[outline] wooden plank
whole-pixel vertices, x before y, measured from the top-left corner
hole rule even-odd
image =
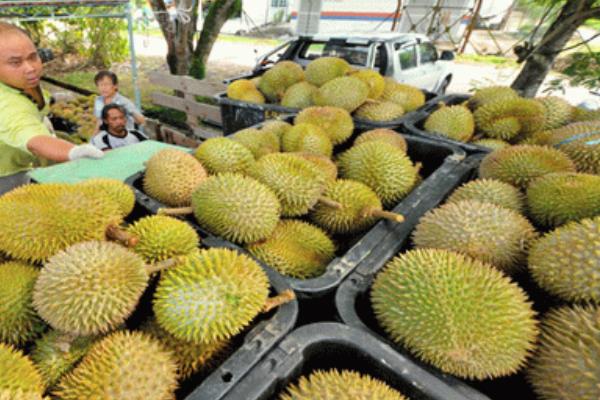
[[[182,76],[172,75],[168,73],[156,71],[152,71],[147,75],[151,83],[158,85],[170,87],[169,88],[193,95],[209,97],[213,97],[217,93],[225,90],[226,88],[225,84],[220,84],[215,88],[214,84],[210,84],[205,80],[201,80],[195,79],[189,76]]]
[[[167,126],[161,126],[160,131],[160,136],[159,140],[163,142],[177,145],[189,148],[195,149],[200,143],[200,141],[189,137],[175,129],[171,127]]]
[[[193,130],[195,136],[200,138],[205,139],[216,137],[222,137],[223,135],[222,131],[218,131],[206,129],[201,127],[194,127]]]
[[[158,92],[154,92],[152,95],[152,99],[155,104],[171,108],[191,114],[204,120],[206,120],[219,125],[221,124],[221,115],[219,107],[196,102]]]
[[[156,140],[161,125],[160,121],[146,117],[146,122],[144,125],[144,132],[150,139],[155,140]]]

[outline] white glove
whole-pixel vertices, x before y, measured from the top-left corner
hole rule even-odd
[[[104,157],[104,152],[98,149],[94,146],[89,144],[82,145],[76,146],[69,151],[68,156],[69,160],[71,161],[83,158],[91,158],[98,159]]]

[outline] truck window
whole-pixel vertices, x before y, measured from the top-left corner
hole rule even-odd
[[[300,55],[301,58],[312,60],[322,56],[325,46],[325,44],[320,42],[312,42],[307,45],[303,50]]]
[[[420,56],[421,58],[421,64],[432,63],[437,61],[438,57],[437,52],[434,46],[430,43],[423,43],[419,45]]]
[[[417,66],[417,59],[416,48],[413,44],[412,46],[402,48],[397,52],[402,70],[405,70],[413,68]]]
[[[334,40],[325,43],[321,42],[311,42],[304,45],[298,55],[302,59],[313,60],[316,58],[326,56],[331,56],[343,58],[351,64],[356,65],[365,66],[367,62],[367,58],[369,49],[368,45],[361,45],[345,43],[344,41]]]

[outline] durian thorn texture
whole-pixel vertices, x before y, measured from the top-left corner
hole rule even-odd
[[[340,203],[336,201],[330,199],[326,197],[321,196],[318,200],[318,203],[320,203],[328,207],[340,210],[341,209],[343,208],[343,205]]]
[[[275,308],[292,301],[296,298],[294,291],[290,289],[284,291],[278,295],[274,297],[268,298],[263,308],[262,313],[266,313]]]
[[[78,336],[74,334],[70,333],[63,332],[57,339],[55,342],[56,347],[62,351],[62,352],[67,353],[70,351],[71,346],[73,342]]]
[[[416,162],[414,165],[414,167],[416,171],[417,174],[419,174],[423,166],[424,165],[420,162]]]
[[[395,222],[400,223],[404,222],[405,219],[403,215],[392,212],[387,211],[369,206],[366,206],[361,213],[361,217],[365,218],[374,217],[378,218],[385,219]]]
[[[128,247],[134,247],[139,241],[138,237],[124,230],[116,224],[110,224],[106,229],[105,234],[108,239],[119,242]]]
[[[190,205],[190,207],[168,208],[160,208],[158,211],[158,215],[176,216],[181,215],[188,215],[193,213],[193,209]]]
[[[183,262],[185,262],[186,256],[179,256],[171,258],[151,264],[147,264],[145,267],[146,272],[150,275],[157,272],[167,269],[171,268]]]

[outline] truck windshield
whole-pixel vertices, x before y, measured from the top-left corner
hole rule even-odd
[[[304,59],[311,60],[324,56],[333,56],[343,58],[351,64],[359,66],[367,66],[368,58],[369,45],[354,44],[338,41],[330,41],[328,42],[310,42],[306,44],[300,52],[299,57]]]

